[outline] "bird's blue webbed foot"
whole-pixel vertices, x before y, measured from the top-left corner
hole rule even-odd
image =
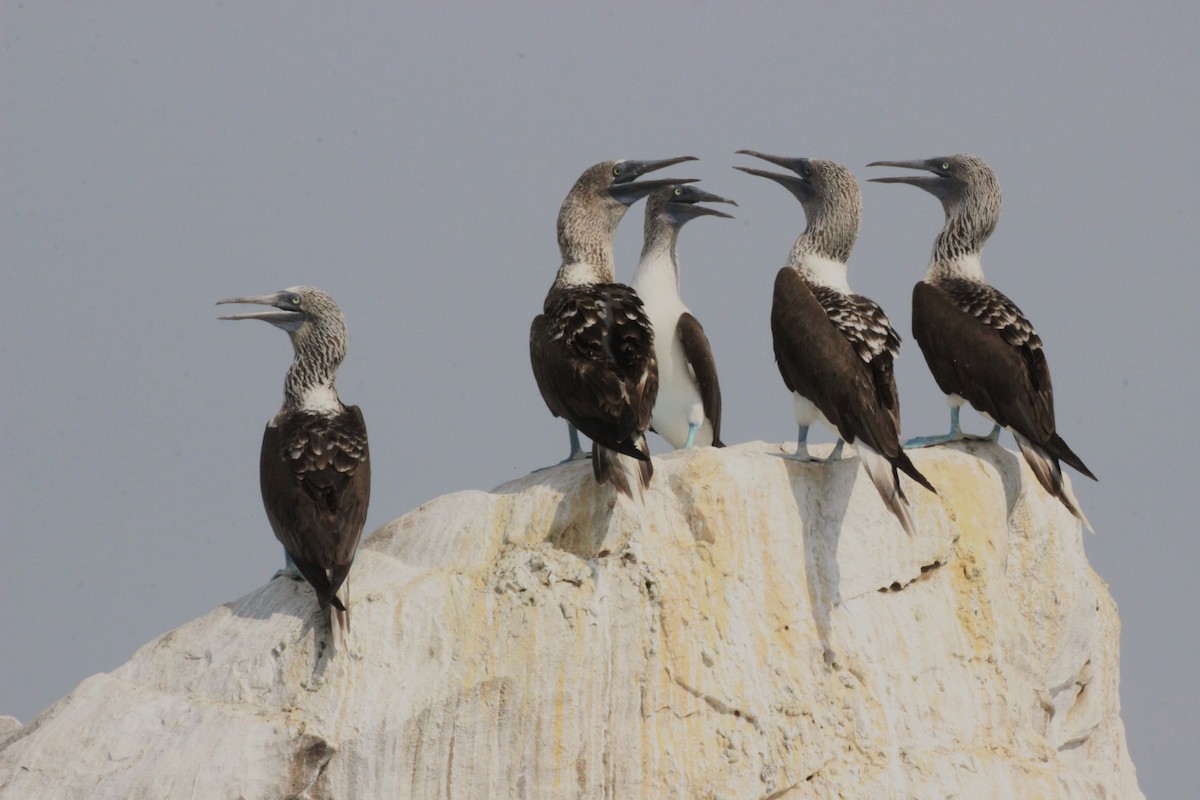
[[[694,447],[695,437],[699,427],[698,423],[689,423],[687,439],[684,445],[684,449]]]
[[[797,444],[797,448],[795,452],[791,454],[782,454],[783,459],[804,463],[809,463],[823,461],[809,453],[807,444],[808,426],[800,425],[798,431]]]
[[[961,440],[965,438],[960,427],[959,417],[960,407],[951,406],[951,427],[947,434],[916,437],[905,441],[903,447],[907,449],[916,449],[938,445]]]
[[[961,440],[965,438],[961,431],[956,433],[952,433],[919,437],[915,437],[905,441],[903,447],[906,449],[917,449],[939,445]]]
[[[590,453],[584,451],[580,443],[578,431],[574,426],[568,423],[568,429],[570,444],[570,451],[568,457],[558,464],[565,464],[583,460],[590,458]]]
[[[298,569],[289,553],[285,549],[285,567],[276,571],[272,578],[286,577],[296,581],[300,581],[304,578]]]
[[[570,444],[570,452],[567,458],[555,464],[537,468],[532,471],[537,472],[543,471],[555,466],[559,466],[585,460],[591,457],[591,454],[583,449],[580,443],[578,431],[574,426],[568,423],[568,429]]]
[[[985,441],[991,443],[995,443],[998,441],[1001,430],[1001,426],[998,424],[994,424],[992,431],[985,436],[975,437],[967,437],[970,438],[976,438],[981,441]]]

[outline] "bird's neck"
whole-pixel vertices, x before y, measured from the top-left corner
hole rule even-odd
[[[980,252],[976,251],[952,257],[940,255],[935,245],[934,255],[926,275],[925,280],[929,282],[945,279],[964,279],[979,283],[986,283],[981,263]]]
[[[949,212],[944,227],[935,240],[927,279],[948,278],[962,278],[979,282],[985,282],[981,264],[981,252],[986,241],[996,226],[998,215],[985,210],[964,208]]]
[[[564,250],[562,263],[558,271],[553,287],[557,289],[603,283],[611,283],[615,281],[615,272],[610,241],[607,247],[603,247],[596,251],[589,252],[585,247],[582,252],[576,251],[569,254]]]
[[[679,266],[677,254],[677,247],[679,228],[672,225],[664,225],[647,231],[638,267],[631,284],[640,292],[640,287],[652,284],[657,287],[672,288],[677,294],[679,289]]]
[[[856,216],[842,213],[833,214],[823,207],[806,208],[808,224],[805,230],[797,239],[790,254],[789,263],[808,281],[849,293],[846,265],[857,237],[858,221]]]
[[[813,254],[846,264],[857,238],[860,214],[851,213],[846,209],[831,209],[824,206],[811,206],[806,204],[805,209],[808,222],[805,230],[795,242],[792,252],[792,259],[795,263],[800,255]]]
[[[285,407],[290,410],[310,412],[328,415],[340,413],[344,408],[332,383],[296,388],[289,383],[285,384]]]
[[[798,253],[794,247],[790,265],[799,272],[802,277],[810,283],[828,287],[846,293],[851,293],[848,283],[846,262],[830,255],[813,250],[802,250]]]
[[[954,204],[946,206],[946,223],[935,240],[932,258],[933,264],[953,265],[964,261],[973,262],[977,268],[982,247],[995,229],[998,222],[1000,207],[999,195],[995,192],[973,194]]]
[[[613,251],[613,241],[616,229],[625,211],[625,206],[615,203],[610,206],[588,202],[573,193],[569,194],[560,211],[557,224],[557,235],[562,261],[554,284],[555,288],[614,282],[615,274]]]
[[[342,359],[342,354],[329,351],[318,343],[294,341],[295,357],[285,376],[284,389],[284,409],[330,414],[339,413],[343,408],[335,387],[336,373]]]

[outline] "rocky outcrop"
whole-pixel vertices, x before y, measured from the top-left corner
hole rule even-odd
[[[786,463],[775,445],[755,443],[660,456],[644,507],[620,500],[581,463],[543,471],[486,492],[468,491],[437,498],[382,528],[366,541],[352,574],[353,621],[348,652],[329,657],[326,628],[307,586],[279,579],[145,645],[118,670],[86,679],[74,692],[8,738],[0,751],[0,791],[4,798],[323,797],[500,798],[1140,798],[1118,711],[1118,616],[1104,585],[1085,562],[1079,522],[1040,489],[1018,455],[985,443],[914,452],[916,465],[940,489],[937,497],[906,481],[919,534],[906,536],[853,458],[831,465]]]

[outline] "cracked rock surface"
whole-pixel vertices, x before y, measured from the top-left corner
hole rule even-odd
[[[327,630],[307,585],[279,579],[149,643],[115,672],[93,676],[25,727],[0,726],[0,795],[9,798],[326,797],[487,798],[1141,798],[1118,711],[1119,619],[1107,589],[1085,560],[1079,523],[1039,487],[1018,456],[993,444],[973,443],[915,451],[911,458],[940,491],[936,497],[904,478],[919,533],[910,539],[884,507],[855,457],[827,465],[783,461],[778,446],[761,442],[656,455],[654,482],[640,507],[595,484],[587,462],[547,469],[486,492],[466,491],[437,498],[378,530],[364,544],[352,574],[350,651],[329,657]]]

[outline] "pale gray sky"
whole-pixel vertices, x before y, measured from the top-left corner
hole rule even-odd
[[[527,331],[558,265],[553,222],[563,196],[582,169],[604,158],[701,157],[672,171],[740,203],[736,221],[696,221],[681,236],[684,297],[708,330],[723,380],[726,442],[794,437],[791,403],[773,364],[767,318],[773,278],[803,224],[800,206],[778,187],[732,170],[738,148],[840,160],[864,180],[868,161],[973,152],[991,163],[1004,187],[1004,215],[983,257],[988,278],[1020,304],[1044,336],[1054,374],[1060,431],[1102,481],[1074,483],[1097,533],[1085,547],[1121,607],[1123,719],[1146,795],[1181,798],[1200,785],[1195,578],[1198,566],[1195,314],[1200,8],[1193,4],[1022,4],[760,5],[734,11],[716,3],[487,6],[470,4],[22,3],[0,2],[0,60],[3,413],[0,710],[27,721],[90,674],[115,668],[145,641],[260,586],[282,555],[261,509],[256,471],[262,425],[277,409],[291,346],[269,325],[218,323],[215,300],[308,282],[332,293],[347,315],[352,345],[338,384],[344,400],[362,405],[372,436],[374,487],[369,530],[444,492],[491,487],[565,455],[565,427],[545,410],[528,367]],[[865,222],[849,268],[852,286],[880,301],[906,339],[897,369],[907,435],[941,432],[947,409],[909,333],[911,285],[922,276],[943,213],[935,200],[913,188],[864,184]],[[631,278],[640,246],[640,204],[618,233],[618,278]]]

